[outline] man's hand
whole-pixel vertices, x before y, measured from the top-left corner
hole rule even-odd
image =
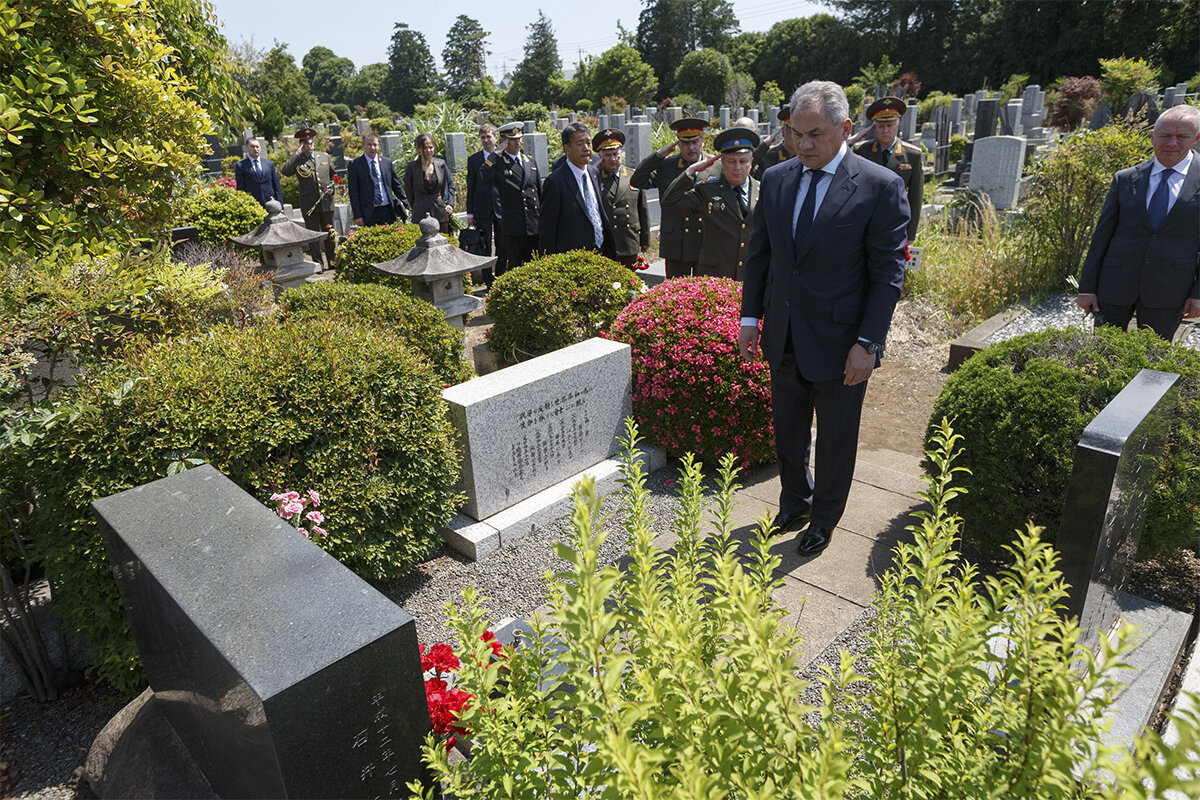
[[[743,359],[748,361],[754,359],[758,353],[759,331],[757,325],[753,326],[745,325],[740,328],[738,336],[738,347]]]
[[[656,151],[659,156],[664,158],[676,149],[678,145],[678,140],[674,140],[668,145]]]
[[[358,227],[362,227],[363,225],[363,219],[361,218],[355,218],[353,221],[353,225]]]
[[[720,154],[714,154],[704,160],[696,162],[688,166],[684,172],[690,176],[694,176],[698,172],[708,169],[720,159]]]
[[[860,343],[856,343],[850,349],[845,366],[845,372],[844,385],[852,386],[862,382],[868,380],[875,366],[876,356],[868,352]]]
[[[1200,299],[1194,298],[1188,298],[1184,304],[1183,313],[1184,318],[1191,318],[1200,317]]]
[[[1100,310],[1096,294],[1078,293],[1076,299],[1076,303],[1080,308],[1086,312],[1094,312],[1098,313]]]
[[[767,138],[766,142],[768,146],[773,144],[778,141],[781,136],[784,128],[780,126]]]

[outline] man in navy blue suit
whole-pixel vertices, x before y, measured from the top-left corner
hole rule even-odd
[[[563,148],[567,161],[564,166],[552,172],[543,185],[539,227],[539,250],[547,254],[561,253],[577,249],[591,249],[612,257],[613,251],[607,213],[601,198],[598,168],[591,164],[592,150],[592,136],[587,127],[577,122],[566,126],[562,132]]]
[[[844,511],[854,472],[861,410],[867,381],[879,362],[894,309],[902,289],[909,208],[902,179],[892,171],[851,153],[845,142],[852,128],[846,95],[836,83],[815,80],[798,88],[791,98],[791,120],[796,156],[764,172],[743,281],[739,347],[744,359],[753,358],[761,336],[763,352],[771,372],[773,421],[782,490],[774,526],[783,531],[809,523],[799,542],[800,555],[814,555],[825,549]],[[815,481],[809,458],[814,411],[818,429],[815,451]]]
[[[352,160],[348,167],[348,192],[351,205],[354,225],[361,227],[383,225],[395,222],[398,215],[403,222],[408,219],[407,200],[402,185],[393,168],[392,160],[379,155],[380,143],[378,135],[369,131],[363,138],[364,155]]]
[[[282,204],[282,197],[278,173],[270,159],[260,157],[261,144],[256,137],[246,139],[245,146],[246,156],[235,165],[235,175],[236,189],[250,194],[265,207],[266,203],[273,199]]]
[[[467,222],[478,229],[485,251],[482,255],[491,255],[494,237],[497,260],[492,275],[484,276],[489,286],[492,280],[505,272],[507,267],[506,250],[502,228],[502,212],[498,190],[495,185],[485,186],[479,182],[479,171],[485,159],[495,150],[498,139],[495,126],[489,122],[480,126],[479,135],[482,149],[470,155],[467,161]]]

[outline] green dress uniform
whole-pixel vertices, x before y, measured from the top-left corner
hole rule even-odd
[[[297,176],[300,204],[306,228],[315,231],[332,231],[334,198],[332,193],[326,194],[327,188],[333,184],[333,170],[330,158],[326,153],[314,151],[310,156],[300,151],[290,157],[280,172],[285,176]],[[323,246],[327,267],[332,265],[334,258],[334,236],[332,232],[324,241],[315,243],[310,248],[314,261],[321,264]]]
[[[634,171],[622,165],[617,172],[611,173],[601,168],[600,179],[602,200],[605,204],[612,227],[612,237],[617,260],[628,267],[632,267],[642,249],[650,246],[650,223],[647,203],[644,192],[632,186],[630,181]]]
[[[699,215],[702,220],[702,242],[695,274],[730,278],[741,282],[744,275],[744,264],[753,227],[753,209],[758,200],[759,182],[748,176],[745,183],[749,192],[746,213],[742,212],[743,187],[731,186],[723,175],[708,176],[697,182],[693,176],[681,174],[671,185],[661,200],[663,207],[681,213]]]
[[[897,138],[891,147],[886,149],[882,148],[877,141],[863,142],[854,148],[855,153],[869,160],[886,167],[897,173],[904,180],[910,209],[910,219],[907,230],[907,235],[910,242],[914,239],[918,228],[923,200],[923,187],[924,181],[923,168],[925,157],[921,148]]]
[[[754,159],[750,175],[756,180],[760,180],[764,171],[768,168],[784,162],[794,156],[780,143],[770,147],[764,141],[754,151]]]
[[[658,188],[660,199],[660,220],[659,253],[666,261],[666,274],[668,278],[691,275],[698,263],[703,237],[702,219],[698,213],[681,213],[670,210],[662,200],[664,194],[672,184],[691,164],[676,154],[666,158],[653,151],[637,168],[630,179],[631,187],[641,190]]]

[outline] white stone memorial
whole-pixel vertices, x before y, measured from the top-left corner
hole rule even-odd
[[[997,209],[1006,209],[1015,205],[1019,196],[1019,185],[1024,160],[1025,142],[1024,137],[1008,136],[993,136],[977,140],[974,144],[969,187],[971,191],[981,191],[987,194]]]

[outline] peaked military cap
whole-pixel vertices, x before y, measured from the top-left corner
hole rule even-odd
[[[316,130],[310,126],[308,120],[304,120],[303,122],[296,132],[295,138],[299,141],[313,140],[316,136]]]
[[[866,117],[872,121],[898,119],[905,113],[906,105],[904,101],[897,97],[884,97],[873,102],[866,111]]]
[[[514,139],[519,139],[523,137],[523,123],[515,121],[501,126],[496,130],[498,134],[501,138]]]
[[[777,118],[780,122],[785,123],[790,121],[791,109],[790,103],[780,108],[777,114]]]
[[[726,130],[717,135],[714,141],[714,146],[718,152],[723,154],[749,151],[753,151],[760,143],[759,133],[749,128],[741,127],[734,127]]]
[[[624,133],[618,129],[612,128],[606,128],[597,133],[593,138],[592,143],[593,149],[597,151],[619,148],[626,142],[626,137]]]
[[[683,118],[670,124],[671,129],[675,131],[679,141],[689,141],[701,138],[708,123],[701,119],[697,118]]]

